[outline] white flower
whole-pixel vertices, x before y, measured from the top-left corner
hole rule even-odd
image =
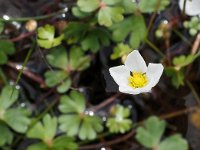
[[[200,0],[186,0],[186,1],[185,13],[190,16],[200,15]],[[179,6],[182,11],[184,7],[184,2],[185,0],[179,0]]]
[[[124,93],[133,94],[137,94],[145,92],[150,92],[152,87],[154,87],[158,82],[163,72],[164,67],[163,66],[163,65],[159,63],[157,64],[153,63],[149,63],[148,67],[147,67],[145,62],[138,50],[135,50],[129,54],[126,59],[125,64],[126,65],[115,66],[117,67],[111,67],[109,70],[110,74],[113,78],[115,82],[119,85],[119,91]]]

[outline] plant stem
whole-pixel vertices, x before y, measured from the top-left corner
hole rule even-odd
[[[199,105],[200,105],[200,98],[197,93],[191,82],[188,80],[186,80],[186,82],[188,86],[192,92],[193,95]]]
[[[187,38],[184,37],[186,36],[181,35],[183,34],[179,32],[179,31],[175,29],[171,30],[185,42],[189,45],[191,46],[190,40],[189,42]]]
[[[183,6],[182,15],[185,16],[186,4],[187,0],[184,0]]]
[[[156,6],[155,10],[153,14],[150,19],[148,27],[148,31],[147,29],[148,33],[149,33],[152,27],[154,21],[156,17],[157,11],[158,11],[160,6],[161,0],[158,0]]]
[[[161,50],[154,45],[151,41],[146,38],[145,41],[146,44],[148,45],[157,53],[162,57],[166,56],[161,52]]]
[[[110,97],[98,105],[92,108],[92,111],[96,112],[98,110],[106,106],[111,103],[115,100],[117,100],[115,99],[121,95],[121,93],[118,93]]]
[[[28,61],[29,60],[32,53],[35,47],[35,43],[34,41],[32,46],[28,52],[28,53],[24,61],[21,69],[18,75],[16,80],[15,85],[17,85],[21,77],[25,67],[27,65]]]
[[[81,146],[80,145],[79,150],[87,150],[94,149],[98,149],[104,146],[109,146],[117,144],[127,140],[132,137],[135,133],[135,129],[132,129],[129,133],[125,134],[125,135],[115,139],[107,142],[103,142],[98,144],[94,144]]]
[[[60,11],[52,13],[45,15],[38,16],[34,17],[26,17],[14,18],[10,18],[8,19],[0,18],[1,23],[2,22],[10,22],[14,21],[19,22],[25,22],[32,19],[35,20],[41,20],[45,19],[50,18],[63,13],[67,11],[65,10],[60,10]]]

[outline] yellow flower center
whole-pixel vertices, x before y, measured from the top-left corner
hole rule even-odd
[[[134,88],[140,88],[145,86],[146,84],[147,86],[148,80],[145,73],[137,72],[132,72],[130,76],[128,77],[129,85],[130,86]]]

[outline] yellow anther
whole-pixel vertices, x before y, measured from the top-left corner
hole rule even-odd
[[[140,88],[145,86],[146,84],[147,86],[148,81],[147,77],[145,76],[147,75],[140,72],[132,72],[132,74],[128,77],[129,85],[130,86],[134,88]]]

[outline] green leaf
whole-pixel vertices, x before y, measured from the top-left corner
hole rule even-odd
[[[59,93],[63,93],[69,90],[70,86],[71,86],[71,82],[72,82],[70,78],[68,78],[62,82],[57,88],[57,90]]]
[[[122,21],[124,17],[123,18],[124,9],[121,7],[109,7],[105,6],[107,7],[103,7],[99,10],[98,15],[98,21],[100,25],[104,25],[104,26],[108,27],[112,26],[113,23],[116,23]]]
[[[86,140],[87,139],[91,140],[96,138],[97,134],[97,132],[101,132],[103,130],[102,123],[101,119],[99,117],[95,116],[85,116],[83,120],[82,124],[80,128],[79,134],[79,138],[82,140]]]
[[[28,146],[27,150],[49,150],[48,146],[45,144],[41,142],[39,143]]]
[[[84,18],[90,15],[90,13],[82,12],[79,7],[72,7],[72,11],[73,15],[79,18]]]
[[[174,135],[169,137],[163,141],[158,145],[158,150],[188,150],[189,148],[188,149],[188,144],[186,140],[181,137],[181,135],[177,134]]]
[[[101,1],[107,5],[114,5],[120,2],[122,0],[103,0]]]
[[[84,36],[86,31],[91,27],[87,24],[76,22],[70,22],[66,28],[64,32],[65,34],[65,39],[66,39],[68,44],[73,44],[77,42]]]
[[[122,134],[130,130],[132,126],[132,121],[129,119],[128,118],[130,115],[130,109],[128,108],[124,108],[124,107],[120,105],[117,105],[112,108],[112,115],[115,117],[109,117],[106,123],[106,125],[109,129],[109,132],[114,133],[122,133]]]
[[[45,74],[45,83],[50,87],[52,87],[63,82],[61,81],[65,81],[63,80],[65,79],[69,76],[67,72],[66,71],[62,71],[61,70],[57,71],[47,71]]]
[[[97,28],[93,28],[95,29],[90,29],[86,34],[82,41],[81,40],[81,45],[84,51],[85,50],[90,50],[95,53],[96,52],[100,49],[100,47],[104,46],[108,46],[110,43],[110,35],[106,30]]]
[[[47,56],[46,57],[47,60],[49,64],[53,66],[54,67],[59,68],[65,70],[66,70],[68,63],[67,53],[65,48],[63,47],[57,47],[52,49],[51,49]]]
[[[74,46],[70,49],[70,55],[69,53],[70,57],[69,55],[70,59],[70,63],[69,61],[71,69],[74,70],[80,71],[85,69],[89,67],[90,65],[90,60],[91,60],[89,56],[84,56],[84,52],[83,51],[80,47]]]
[[[161,11],[165,9],[170,3],[170,0],[149,0],[151,1],[145,0],[141,0],[139,4],[139,6],[140,10],[144,13],[151,13],[157,11]]]
[[[0,50],[5,52],[5,54],[10,55],[14,54],[15,52],[15,48],[13,43],[9,41],[4,40],[0,40]]]
[[[3,52],[5,51],[0,51],[0,64],[6,64],[8,60],[7,55]]]
[[[125,20],[117,24],[113,25],[110,29],[113,31],[112,36],[113,40],[116,42],[121,42],[125,41],[125,40],[129,35],[129,44],[130,44],[132,48],[136,48],[140,46],[139,45],[146,37],[147,30],[146,27],[143,16],[132,16],[125,19]]]
[[[183,70],[183,69],[178,70],[172,67],[166,67],[165,70],[166,75],[170,77],[171,77],[171,81],[173,86],[177,88],[178,88],[182,85],[184,85],[184,81],[185,77]]]
[[[11,131],[10,131],[8,127],[3,124],[0,123],[0,132],[1,130],[0,139],[0,146],[2,146],[6,144],[11,144],[11,143],[13,139],[13,135]]]
[[[27,136],[30,138],[35,138],[43,140],[45,142],[52,141],[56,133],[57,127],[57,121],[56,117],[52,117],[48,114],[46,115],[45,115],[43,119],[43,123],[39,122],[35,125],[28,131]]]
[[[69,136],[74,136],[78,135],[79,131],[80,124],[82,119],[80,118],[79,114],[75,114],[71,115],[70,114],[68,115],[61,115],[59,118],[60,126],[60,130],[68,133],[66,134]]]
[[[17,99],[19,94],[19,91],[13,86],[8,85],[4,87],[1,93],[0,98],[0,110],[5,110],[11,106]]]
[[[4,29],[4,25],[5,26],[3,22],[0,21],[0,32],[1,34]]]
[[[37,33],[38,31],[38,37],[37,41],[40,47],[46,48],[47,49],[58,46],[59,45],[60,45],[64,37],[64,36],[62,33],[59,37],[55,38],[54,35],[55,37],[55,30],[54,26],[52,26],[48,24],[43,27],[39,27]]]
[[[38,36],[40,39],[53,40],[53,38],[54,40],[55,30],[54,26],[52,26],[48,24],[43,27],[39,27],[38,30]]]
[[[103,130],[102,123],[101,119],[99,117],[95,116],[94,115],[90,116],[91,114],[85,112],[85,107],[86,107],[84,95],[75,91],[70,92],[70,96],[62,96],[60,101],[59,110],[63,113],[67,113],[62,115],[59,118],[60,127],[61,131],[66,132],[68,136],[74,136],[78,135],[80,139],[84,140],[88,139],[92,139],[96,138],[96,136],[97,132],[101,132]]]
[[[120,6],[122,6],[124,8],[125,12],[123,13],[127,14],[131,14],[136,11],[137,7],[137,3],[132,1],[133,0],[124,0],[120,2]]]
[[[65,136],[61,136],[59,137],[54,140],[53,148],[51,149],[56,150],[74,150],[78,149],[78,145],[77,144],[73,142],[72,138]]]
[[[129,54],[132,50],[128,44],[120,43],[118,44],[117,44],[116,48],[115,46],[113,52],[111,56],[111,59],[115,59],[120,58],[125,55]]]
[[[83,94],[81,93],[79,93],[75,91],[71,91],[69,96],[65,96],[67,95],[61,97],[60,102],[61,102],[59,106],[59,110],[64,113],[83,113],[85,109],[86,105],[85,107],[85,99]]]
[[[98,0],[78,0],[77,4],[81,11],[86,12],[91,12],[97,9],[100,5],[100,1]]]
[[[200,49],[199,52],[196,54],[195,55],[191,54],[187,56],[183,55],[176,57],[173,59],[173,65],[177,66],[181,68],[182,67],[184,67],[190,64],[197,58],[200,56]]]
[[[4,121],[14,130],[21,133],[25,133],[28,128],[28,126],[30,123],[30,119],[28,117],[29,114],[28,113],[25,109],[17,108],[16,109],[12,108],[13,109],[8,109],[5,113],[4,117]]]
[[[0,41],[0,64],[4,64],[7,63],[8,57],[7,59],[7,55],[11,55],[15,53],[15,48],[13,43],[9,41],[1,40]]]
[[[148,148],[153,148],[153,147],[158,145],[160,141],[161,137],[165,130],[166,124],[165,122],[160,120],[156,117],[151,117],[147,119],[144,123],[144,127],[138,127],[136,131],[136,139],[137,139],[139,143]]]

